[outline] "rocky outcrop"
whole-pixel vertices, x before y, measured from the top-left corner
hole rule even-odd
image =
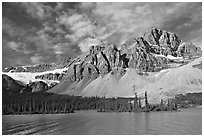
[[[82,74],[83,75],[83,79],[93,79],[93,80],[97,78],[99,75],[99,71],[97,67],[92,64],[88,63],[86,64],[85,64]]]
[[[30,91],[34,92],[37,92],[44,91],[48,90],[48,86],[45,82],[41,81],[35,81],[37,82],[33,82],[28,85],[28,88],[29,86],[32,90]]]
[[[34,78],[36,79],[49,80],[57,80],[61,81],[62,79],[62,78],[66,75],[62,73],[58,73],[52,74],[54,73],[47,73],[49,74],[39,75]]]
[[[192,67],[199,69],[203,70],[202,69],[202,63],[194,65]]]
[[[202,52],[200,47],[196,47],[192,42],[184,42],[186,43],[182,43],[178,48],[177,51],[177,55],[180,56],[184,57],[185,58],[191,58],[197,56],[202,56]]]
[[[156,53],[152,47],[151,47],[147,41],[145,41],[143,37],[140,37],[131,42],[132,43],[128,45],[127,43],[124,44],[121,49],[123,54],[120,56],[125,57],[126,61],[126,62],[123,63],[127,63],[128,61],[128,65],[126,65],[130,68],[134,68],[138,70],[138,73],[143,72],[151,72],[158,71],[158,70],[163,68],[168,62],[166,58],[159,58],[154,56],[155,52]]]
[[[110,66],[110,68],[113,68],[121,66],[120,65],[120,50],[117,49],[116,45],[112,45],[105,50],[105,54],[107,58],[107,62],[109,62]]]

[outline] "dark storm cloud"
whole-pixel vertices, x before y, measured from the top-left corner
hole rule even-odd
[[[33,64],[47,62],[45,63],[53,62],[60,58],[74,57],[88,50],[90,46],[95,45],[103,41],[114,44],[120,45],[128,39],[134,36],[135,37],[142,36],[145,30],[151,27],[158,27],[173,32],[177,33],[182,40],[185,41],[189,40],[194,42],[196,45],[201,46],[202,41],[202,7],[201,3],[87,3],[33,3],[3,3],[2,11],[3,15],[2,21],[3,29],[3,44],[2,51],[10,54],[3,54],[3,67],[10,65],[10,66],[15,65]],[[12,57],[8,56],[12,53]]]
[[[20,26],[31,25],[31,26],[40,27],[41,23],[39,20],[34,19],[29,16],[25,10],[21,8],[21,4],[19,3],[7,3],[3,2],[2,7],[2,15],[3,17],[7,17],[14,22]]]

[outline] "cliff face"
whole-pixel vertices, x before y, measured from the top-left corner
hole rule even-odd
[[[154,52],[158,54],[168,55],[177,56],[177,54],[176,52],[178,48],[181,43],[181,41],[175,33],[168,32],[165,30],[161,30],[156,28],[152,28],[146,32],[145,33],[143,37],[148,43],[154,47]]]

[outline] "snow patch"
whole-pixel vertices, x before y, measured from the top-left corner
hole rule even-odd
[[[161,57],[166,58],[172,60],[182,61],[183,59],[183,57],[175,57],[171,55],[163,56],[165,55],[159,54],[152,54],[156,57]]]
[[[183,60],[183,58],[181,57],[175,57],[171,55],[167,55],[167,59],[168,58],[172,60]]]
[[[167,58],[167,57],[161,54],[154,54],[155,57],[162,57]]]
[[[158,77],[165,73],[168,74],[170,72],[168,71],[172,69],[165,69],[163,70],[162,70],[156,74],[155,73],[155,77]]]

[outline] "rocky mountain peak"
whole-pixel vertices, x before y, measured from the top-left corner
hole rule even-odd
[[[65,67],[67,69],[61,73],[47,73],[42,75],[36,76],[36,79],[50,80],[56,81],[57,79],[60,83],[47,91],[56,93],[60,91],[61,93],[65,92],[69,92],[74,94],[77,93],[97,78],[106,76],[108,74],[114,75],[118,77],[122,77],[126,72],[127,69],[133,69],[137,73],[141,75],[145,74],[148,72],[157,72],[163,69],[167,69],[169,67],[169,63],[172,62],[172,58],[181,58],[188,57],[197,56],[200,50],[196,46],[191,43],[185,43],[181,44],[180,38],[174,33],[163,30],[156,28],[152,28],[147,30],[142,37],[134,38],[128,40],[122,45],[118,49],[117,45],[110,45],[102,43],[98,45],[91,46],[89,51],[78,57],[73,59],[67,59],[48,65],[40,65],[34,66],[31,70],[35,70],[39,71],[44,70],[56,69]],[[31,85],[32,89],[37,91],[43,89],[48,89],[47,85],[41,82],[36,82]],[[21,69],[25,69],[25,67],[21,67]],[[27,66],[25,70],[29,70]],[[11,68],[15,71],[17,69]],[[170,56],[171,58],[167,57]]]
[[[167,30],[161,30],[156,28],[152,28],[150,29],[144,33],[143,38],[154,48],[155,52],[156,53],[166,55],[171,55],[176,56],[176,51],[181,43],[181,41],[179,37],[174,33],[166,31]]]
[[[162,30],[156,28],[152,28],[150,29],[149,29],[145,32],[143,36],[145,40],[149,42],[150,44],[155,45],[159,45],[159,40],[163,32]]]

